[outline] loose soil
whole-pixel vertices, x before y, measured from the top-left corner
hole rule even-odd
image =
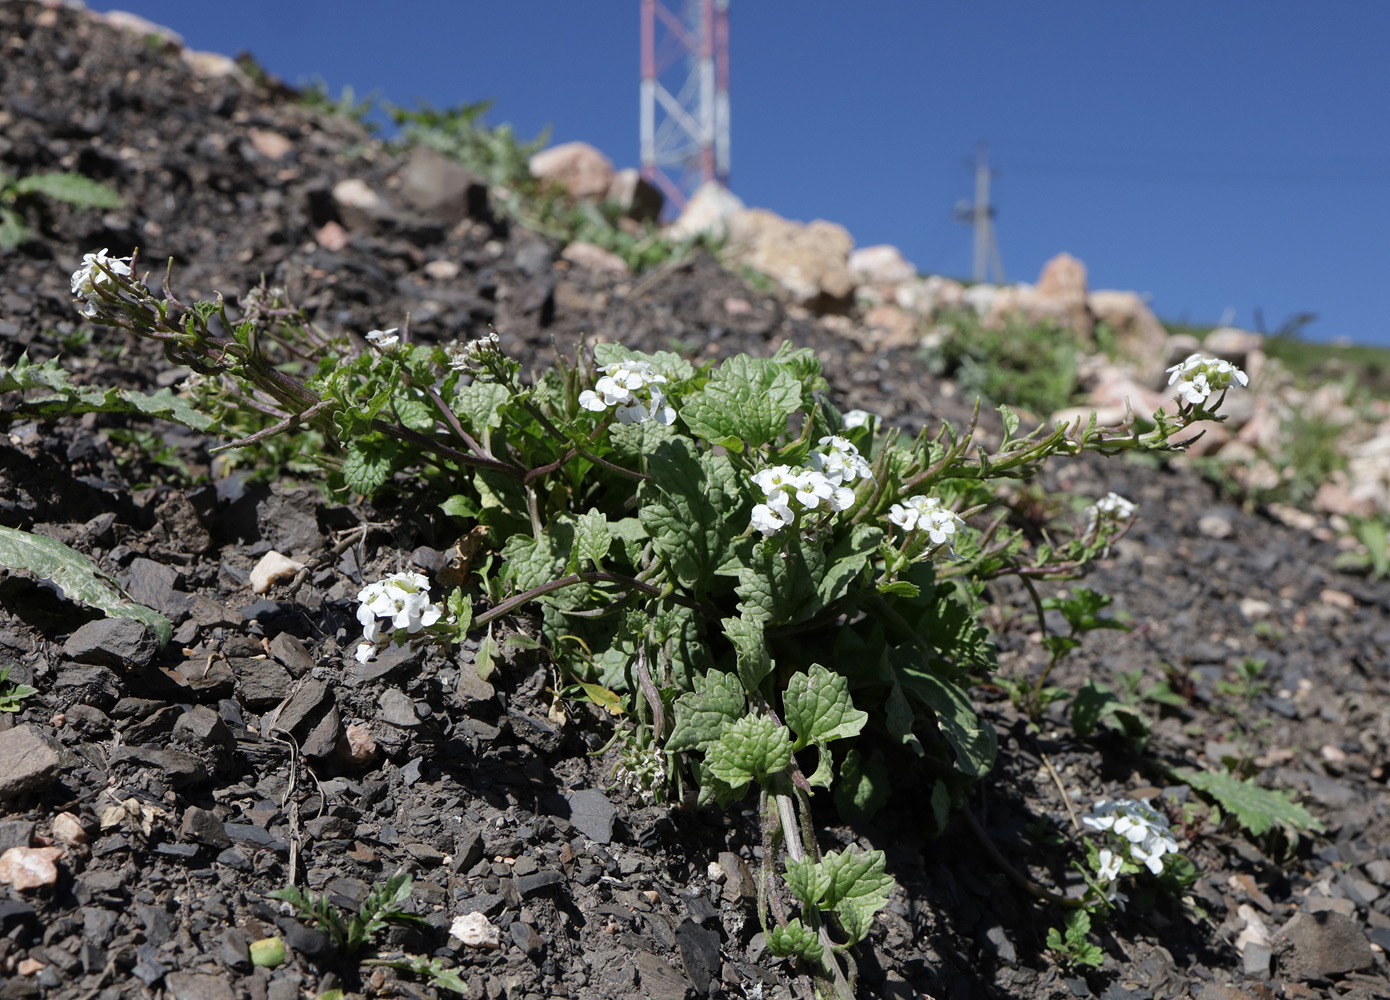
[[[39,582],[0,570],[0,661],[39,692],[0,720],[0,848],[59,847],[57,883],[0,894],[0,998],[294,998],[336,989],[373,997],[434,995],[425,983],[345,960],[265,894],[293,882],[353,907],[374,883],[402,869],[415,877],[414,907],[430,926],[382,934],[378,953],[437,954],[457,966],[472,998],[789,997],[806,987],[764,951],[748,876],[762,850],[754,814],[653,804],[614,785],[605,722],[580,702],[555,715],[547,664],[519,653],[480,682],[467,647],[455,658],[402,652],[357,665],[353,596],[364,581],[391,569],[440,570],[453,537],[425,511],[332,504],[304,483],[219,476],[206,439],[156,427],[190,480],[110,435],[145,425],[115,416],[43,423],[10,422],[0,437],[0,523],[69,542],[176,623],[176,639],[158,653]],[[1390,996],[1390,831],[1385,783],[1390,757],[1390,586],[1335,571],[1336,538],[1316,518],[1296,527],[1231,505],[1182,465],[1081,460],[1056,466],[1027,505],[1040,517],[1059,490],[1095,497],[1113,489],[1141,504],[1140,523],[1085,582],[1112,596],[1134,630],[1104,633],[1057,672],[1060,687],[1169,683],[1177,702],[1140,705],[1154,732],[1142,749],[1108,728],[1081,740],[1057,710],[1031,728],[999,690],[975,689],[1002,746],[998,765],[939,834],[921,788],[903,786],[874,823],[850,827],[821,812],[823,843],[883,848],[899,887],[857,958],[863,997],[1329,998]],[[909,351],[879,349],[852,318],[820,323],[752,290],[707,254],[634,278],[569,267],[556,244],[498,218],[447,223],[415,213],[398,190],[402,160],[347,121],[306,109],[285,88],[196,75],[176,50],[66,7],[0,2],[0,167],[13,174],[73,169],[113,185],[130,208],[106,214],[42,202],[27,210],[36,237],[0,259],[0,364],[62,356],[84,382],[152,389],[187,375],[114,330],[83,331],[67,286],[82,253],[103,247],[174,264],[181,298],[242,293],[265,275],[335,333],[401,325],[422,341],[464,340],[497,329],[506,350],[536,365],[593,337],[708,359],[808,345],[821,356],[838,405],[868,409],[909,430],[968,417],[966,404]],[[1009,871],[1056,888],[1074,884],[1050,830],[1077,852],[1072,816],[1098,799],[1149,794],[1173,817],[1200,876],[1184,899],[1136,897],[1095,936],[1106,956],[1099,970],[1060,968],[1044,947],[1064,913],[1032,899]],[[1215,766],[1240,757],[1265,785],[1293,790],[1326,826],[1326,835],[1283,844],[1216,823],[1166,768]],[[998,586],[991,616],[1005,676],[1036,674],[1044,660],[1025,592]],[[248,571],[272,548],[311,566],[301,586],[253,594]],[[483,912],[502,933],[497,949],[458,947],[447,927],[467,912]],[[375,215],[340,213],[329,192],[347,178],[361,179],[386,200]],[[1264,660],[1269,689],[1242,700],[1220,688],[1247,658]],[[289,959],[275,970],[252,968],[247,942],[275,934],[288,940]]]

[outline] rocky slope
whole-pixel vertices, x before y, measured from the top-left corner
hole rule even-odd
[[[0,443],[0,523],[66,540],[176,622],[175,641],[158,653],[139,630],[98,618],[20,574],[0,578],[0,663],[38,691],[0,726],[0,997],[290,998],[338,989],[374,997],[430,995],[429,985],[335,956],[324,933],[292,920],[265,894],[293,882],[356,906],[374,882],[405,869],[427,928],[383,934],[380,952],[436,955],[455,967],[471,997],[786,997],[805,989],[768,955],[752,914],[749,866],[761,849],[753,816],[651,805],[611,784],[603,723],[576,705],[563,725],[551,718],[546,664],[518,657],[482,683],[468,660],[406,654],[355,664],[352,594],[383,568],[438,569],[450,540],[411,511],[335,507],[306,487],[218,475],[205,440],[169,431],[162,439],[193,485],[121,441],[127,417],[9,424]],[[999,691],[977,691],[1001,737],[1001,762],[941,837],[910,787],[872,824],[849,829],[825,813],[825,841],[883,848],[900,887],[858,959],[864,997],[1369,997],[1390,995],[1384,946],[1390,946],[1390,695],[1384,650],[1390,639],[1390,588],[1333,571],[1336,545],[1315,517],[1306,531],[1231,507],[1182,467],[1084,461],[1057,467],[1044,486],[1094,496],[1114,488],[1142,504],[1140,524],[1088,580],[1134,620],[1061,668],[1058,684],[1167,682],[1175,698],[1139,705],[1154,733],[1141,753],[1110,730],[1081,740],[1058,714],[1032,730]],[[189,295],[242,292],[266,274],[326,328],[362,333],[410,318],[415,337],[451,341],[497,329],[508,352],[539,361],[590,336],[709,358],[807,344],[821,354],[838,401],[913,428],[967,413],[952,384],[933,379],[907,343],[884,344],[853,310],[828,322],[755,291],[706,254],[636,277],[589,265],[487,209],[476,186],[425,158],[393,155],[347,121],[310,110],[223,60],[200,58],[72,8],[0,2],[0,168],[17,175],[71,169],[111,184],[128,207],[100,213],[43,201],[26,209],[35,237],[0,258],[0,365],[62,354],[83,380],[148,388],[178,384],[186,374],[113,330],[84,331],[67,286],[82,253],[99,248],[175,262],[177,286]],[[1039,822],[1070,836],[1072,811],[1148,789],[1161,797],[1201,874],[1185,901],[1137,901],[1099,932],[1105,963],[1097,970],[1060,968],[1046,953],[1046,932],[1062,915],[1032,900],[991,857],[1054,886],[1067,877]],[[1213,765],[1235,749],[1268,784],[1295,789],[1328,830],[1289,848],[1251,839],[1185,802],[1161,765]],[[993,621],[1006,674],[1036,672],[1043,660],[1021,594],[1000,587]],[[302,586],[253,593],[249,571],[272,548],[311,565]],[[495,947],[461,944],[446,932],[467,913],[482,913],[499,934]],[[289,942],[288,961],[273,970],[252,967],[247,943],[274,933]],[[1228,687],[1247,658],[1264,659],[1269,689],[1240,698]]]

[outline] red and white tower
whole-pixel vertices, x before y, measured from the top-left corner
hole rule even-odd
[[[728,0],[672,0],[672,6],[657,0],[641,0],[642,81],[641,86],[641,159],[643,176],[657,187],[679,210],[700,185],[711,178],[727,184],[730,166]]]

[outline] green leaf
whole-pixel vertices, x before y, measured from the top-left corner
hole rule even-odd
[[[817,588],[818,597],[822,605],[829,605],[846,594],[850,586],[861,574],[883,537],[883,530],[868,524],[857,524],[850,535],[842,539],[828,554],[828,567]]]
[[[888,732],[896,741],[908,747],[918,756],[925,756],[925,750],[915,732],[916,714],[900,683],[894,680],[885,701],[884,719]]]
[[[1078,691],[1071,706],[1071,724],[1077,735],[1084,738],[1090,736],[1103,716],[1123,706],[1123,702],[1112,693],[1108,688],[1093,681],[1087,680]]]
[[[966,694],[955,684],[915,667],[904,665],[898,667],[898,677],[905,691],[918,699],[934,712],[939,728],[956,753],[958,769],[968,777],[982,778],[992,767],[997,751],[997,736],[991,724],[982,721],[974,711]]]
[[[455,494],[440,504],[440,508],[448,515],[472,520],[477,518],[480,513],[480,509],[471,498],[461,494]]]
[[[1076,588],[1069,596],[1048,598],[1042,602],[1045,609],[1060,611],[1074,633],[1082,633],[1098,629],[1113,629],[1131,631],[1129,626],[1113,617],[1101,617],[1101,612],[1114,602],[1111,597],[1086,588]]]
[[[9,251],[15,249],[25,242],[31,235],[31,231],[19,214],[9,208],[0,208],[0,250]]]
[[[565,576],[574,542],[575,528],[573,521],[556,519],[539,540],[529,535],[517,534],[508,539],[501,552],[507,564],[507,572],[516,593],[523,593]]]
[[[704,589],[714,571],[723,561],[727,538],[737,533],[725,530],[724,521],[729,515],[726,504],[740,505],[740,498],[727,495],[731,474],[726,457],[695,458],[690,441],[674,438],[660,445],[650,458],[649,467],[655,482],[645,484],[640,494],[639,518],[658,552],[668,564],[679,582],[699,592]]]
[[[472,622],[473,613],[471,600],[464,593],[461,587],[456,587],[450,594],[447,600],[447,608],[455,623],[455,629],[456,641],[462,643],[466,638]]]
[[[76,385],[56,358],[35,366],[28,362],[27,355],[22,355],[12,367],[0,367],[0,394],[19,390],[48,389],[57,394],[14,401],[9,412],[44,419],[95,413],[127,413],[162,418],[200,432],[213,430],[216,422],[167,387],[150,394],[119,389]]]
[[[739,610],[745,615],[760,614],[771,625],[789,624],[809,617],[821,608],[816,592],[818,582],[823,574],[826,556],[822,549],[799,538],[785,540],[775,536],[757,541],[752,547],[750,554],[738,568],[738,584],[735,591],[740,600]]]
[[[1183,768],[1172,771],[1174,775],[1198,791],[1216,800],[1227,813],[1235,816],[1240,825],[1253,836],[1261,836],[1276,826],[1293,835],[1310,832],[1321,833],[1326,827],[1301,805],[1294,801],[1290,792],[1263,788],[1251,780],[1241,779],[1225,772],[1210,772]]]
[[[767,932],[767,943],[770,952],[779,957],[794,957],[811,964],[819,963],[823,955],[823,947],[815,931],[803,925],[799,918],[793,918],[784,926],[774,926]]]
[[[813,663],[808,670],[793,675],[784,693],[785,722],[797,736],[792,750],[798,751],[810,743],[821,745],[833,740],[857,735],[868,721],[868,715],[854,706],[846,677]]]
[[[632,360],[648,362],[655,373],[665,376],[671,382],[683,381],[692,378],[695,372],[694,367],[689,362],[673,352],[661,351],[650,353],[640,352],[612,342],[607,342],[594,345],[595,362],[600,367],[621,361]]]
[[[474,382],[465,386],[457,386],[451,407],[472,432],[480,434],[486,429],[495,429],[502,426],[502,409],[512,396],[507,386],[492,382]]]
[[[801,406],[801,383],[779,364],[769,359],[738,355],[725,361],[702,389],[686,397],[680,410],[680,417],[694,435],[736,450],[755,449],[777,438],[786,431],[788,417]]]
[[[743,686],[737,674],[716,671],[693,677],[693,690],[682,694],[675,703],[675,726],[664,748],[672,753],[687,750],[704,750],[719,738],[724,726],[742,715],[746,702]]]
[[[380,434],[371,434],[358,437],[348,442],[342,469],[345,485],[356,494],[371,497],[389,481],[395,470],[399,449],[397,442]]]
[[[725,618],[721,623],[725,634],[735,648],[738,675],[746,691],[755,692],[763,680],[774,668],[765,643],[763,621],[758,617]]]
[[[891,789],[888,769],[883,760],[882,754],[876,751],[866,760],[857,748],[851,748],[841,763],[839,778],[834,784],[833,795],[837,810],[846,821],[869,821],[886,805]]]
[[[1013,409],[1004,404],[1000,404],[997,408],[1000,414],[1005,430],[1004,443],[1007,443],[1017,432],[1020,425],[1020,421],[1018,416]]]
[[[22,571],[50,580],[62,589],[67,599],[98,608],[109,616],[131,618],[150,628],[162,646],[168,643],[172,635],[172,623],[160,613],[130,600],[110,577],[100,571],[87,557],[57,540],[0,525],[0,564],[8,569]]]
[[[14,189],[19,194],[39,193],[78,207],[120,210],[125,207],[125,203],[113,189],[102,183],[78,174],[56,172],[26,176],[15,182]]]
[[[411,389],[404,392],[396,397],[393,401],[394,410],[402,425],[417,432],[427,433],[434,430],[438,414],[433,404],[418,390]]]
[[[725,726],[718,740],[707,748],[706,758],[713,775],[737,791],[753,780],[763,782],[771,776],[785,771],[791,761],[791,744],[788,730],[764,716],[753,715],[740,718]]]
[[[480,680],[487,681],[494,669],[494,661],[497,651],[496,643],[489,628],[488,633],[479,641],[479,645],[474,655],[475,670]]]
[[[579,571],[581,562],[587,562],[598,569],[611,547],[612,537],[606,517],[592,507],[587,513],[579,515],[575,520],[575,532],[571,560],[571,568],[575,571]]]
[[[863,939],[871,929],[874,915],[885,906],[894,886],[893,878],[885,873],[886,861],[883,851],[864,851],[852,846],[842,851],[828,852],[820,862],[813,863],[808,859],[787,862],[785,879],[792,891],[806,907],[835,911],[851,945]]]

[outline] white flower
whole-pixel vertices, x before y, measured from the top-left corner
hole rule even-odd
[[[1123,522],[1131,519],[1137,514],[1137,504],[1112,491],[1102,498],[1086,508],[1086,529],[1088,533],[1096,528],[1098,523]]]
[[[577,401],[586,409],[597,412],[613,407],[619,421],[623,423],[640,423],[650,419],[669,426],[675,420],[675,411],[665,400],[664,392],[656,386],[668,381],[665,376],[653,371],[648,362],[627,359],[598,368],[601,375],[595,383],[594,389],[581,392]]]
[[[1193,406],[1203,404],[1212,394],[1223,392],[1234,384],[1248,385],[1248,375],[1238,367],[1227,361],[1210,357],[1199,353],[1190,354],[1183,362],[1166,369],[1170,376],[1168,384],[1175,387],[1176,396]]]
[[[107,249],[103,248],[97,252],[84,255],[81,267],[73,273],[71,280],[71,293],[83,304],[79,311],[84,316],[93,317],[97,315],[99,299],[98,286],[112,283],[111,274],[127,277],[131,275],[131,258],[114,258],[107,256]]]
[[[375,655],[378,648],[376,644],[363,641],[358,643],[355,652],[355,659],[360,663],[365,663],[371,660]]]
[[[855,446],[845,438],[840,436],[827,436],[819,439],[819,444],[826,449],[822,452],[814,452],[809,456],[808,461],[812,468],[822,473],[837,486],[853,481],[858,478],[867,479],[871,477],[872,471],[868,463],[860,454]]]
[[[875,415],[867,411],[860,409],[853,409],[843,414],[842,418],[843,428],[849,430],[861,427],[867,426],[871,420],[875,419]]]
[[[500,337],[494,332],[490,332],[487,336],[472,340],[460,346],[456,344],[445,349],[450,368],[460,372],[477,370],[480,366],[479,356],[489,351],[499,351]]]
[[[1098,857],[1097,880],[1104,883],[1112,882],[1118,877],[1124,860],[1109,849],[1100,849]]]
[[[365,335],[365,339],[380,351],[387,352],[394,350],[399,344],[398,328],[391,328],[386,330],[372,330]]]
[[[443,615],[442,608],[430,602],[428,581],[422,574],[406,572],[391,574],[382,580],[367,585],[358,593],[359,606],[355,615],[363,627],[363,640],[356,649],[358,662],[367,662],[382,641],[380,619],[390,619],[392,626],[414,633],[439,621]]]
[[[947,544],[963,522],[959,516],[942,506],[939,498],[918,495],[908,498],[902,503],[892,505],[888,516],[891,522],[907,531],[920,530],[926,531],[932,542],[937,545]]]
[[[1178,853],[1179,845],[1172,836],[1168,819],[1143,800],[1098,800],[1094,812],[1082,818],[1083,824],[1097,830],[1110,833],[1120,840],[1134,862],[1145,866],[1155,875],[1162,873],[1164,855]]]
[[[767,503],[755,505],[751,520],[751,524],[767,536],[794,522],[797,511],[808,511],[828,510],[834,512],[846,510],[854,504],[854,492],[846,487],[842,487],[821,472],[813,469],[797,469],[787,465],[778,465],[760,470],[750,478],[764,493]]]

